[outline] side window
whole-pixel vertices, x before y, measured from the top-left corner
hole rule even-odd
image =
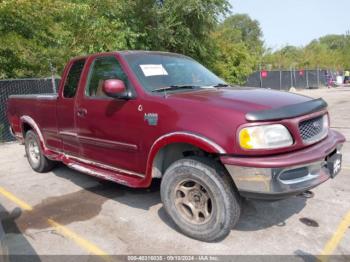
[[[89,73],[89,77],[85,92],[87,96],[98,97],[106,97],[106,93],[105,95],[102,88],[103,86],[103,81],[109,79],[119,79],[123,81],[128,86],[127,76],[123,71],[120,64],[115,57],[109,56],[111,57],[104,57],[98,58],[94,61],[92,65]]]
[[[78,85],[81,75],[85,63],[85,59],[83,59],[75,61],[71,67],[66,79],[63,91],[63,96],[66,98],[72,98],[75,96],[78,86]]]

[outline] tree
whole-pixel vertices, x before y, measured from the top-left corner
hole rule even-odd
[[[210,54],[208,48],[210,40],[210,33],[216,25],[218,17],[228,12],[230,6],[227,0],[165,0],[161,5],[159,1],[151,0],[102,0],[98,1],[90,0],[33,0],[29,1],[17,0],[0,1],[0,78],[31,77],[50,76],[49,62],[53,64],[60,72],[68,59],[74,56],[90,54],[96,52],[130,49],[161,50],[186,54],[204,62]]]
[[[218,16],[228,13],[230,6],[227,0],[164,0],[162,6],[153,0],[135,0],[133,1],[125,1],[122,7],[121,20],[130,27],[132,32],[137,35],[137,40],[128,47],[132,49],[160,50],[180,53],[191,56],[205,63],[209,51],[208,49],[210,38],[210,34],[218,22]]]
[[[253,72],[256,65],[256,57],[250,53],[247,47],[242,43],[228,43],[224,41],[218,40],[217,44],[221,47],[216,56],[215,62],[213,63],[212,67],[214,71],[228,82],[236,84],[242,84],[246,81],[246,77]]]
[[[117,49],[122,49],[126,47],[125,32],[118,33],[122,28],[125,29],[117,18],[115,1],[105,0],[95,2],[93,1],[68,1],[58,0],[54,1],[46,0],[35,0],[29,1],[9,0],[3,1],[0,5],[0,32],[2,36],[0,40],[0,77],[4,78],[27,77],[37,77],[50,75],[50,63],[57,67],[60,72],[67,60],[73,56],[96,52],[107,51]]]
[[[0,43],[0,77],[4,78],[19,77],[27,76],[41,72],[44,62],[48,67],[48,62],[42,59],[46,52],[45,46],[53,45],[56,40],[54,37],[54,29],[49,26],[53,24],[52,18],[41,15],[44,8],[42,1],[3,1],[0,6],[0,30],[1,34]]]
[[[253,54],[261,55],[263,51],[263,46],[264,44],[262,38],[263,34],[258,21],[252,19],[246,14],[237,14],[226,18],[223,22],[218,25],[217,29],[218,37],[229,42],[234,43],[243,43],[249,50],[249,51],[255,53]]]
[[[211,36],[214,43],[212,61],[212,69],[227,81],[232,83],[241,84],[245,82],[246,78],[257,66],[261,58],[263,50],[262,32],[259,24],[256,20],[252,20],[248,15],[242,14],[236,14],[227,18],[217,26],[215,31]]]
[[[266,64],[270,65],[274,68],[285,68],[289,69],[290,67],[294,67],[298,66],[302,63],[303,51],[302,49],[294,46],[288,45],[273,53],[265,53],[264,62]]]
[[[275,68],[288,68],[292,67],[307,68],[314,68],[335,69],[340,70],[350,67],[350,37],[347,35],[327,35],[312,41],[304,47],[287,46],[273,52],[265,53],[263,61],[267,64],[271,64]]]

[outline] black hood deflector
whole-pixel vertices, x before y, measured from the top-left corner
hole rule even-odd
[[[327,108],[327,103],[321,98],[313,100],[297,104],[290,105],[275,109],[271,109],[265,110],[260,111],[250,112],[246,114],[246,120],[251,121],[265,121],[278,120],[292,118],[319,111]]]

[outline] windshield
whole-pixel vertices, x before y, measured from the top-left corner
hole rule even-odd
[[[197,62],[187,57],[175,54],[145,53],[129,53],[124,56],[131,68],[132,68],[143,88],[150,92],[164,89],[165,90],[170,90],[176,92],[180,92],[186,90],[186,88],[177,88],[169,89],[169,87],[181,87],[204,88],[208,88],[225,83],[224,81]]]

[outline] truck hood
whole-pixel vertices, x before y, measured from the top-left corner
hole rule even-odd
[[[196,102],[209,108],[217,107],[237,111],[245,114],[250,112],[280,108],[313,100],[312,98],[287,92],[264,89],[241,89],[243,88],[231,89],[224,88],[222,89],[209,89],[173,94],[169,96],[177,100],[178,99],[182,100],[182,102],[187,101],[194,105]]]

